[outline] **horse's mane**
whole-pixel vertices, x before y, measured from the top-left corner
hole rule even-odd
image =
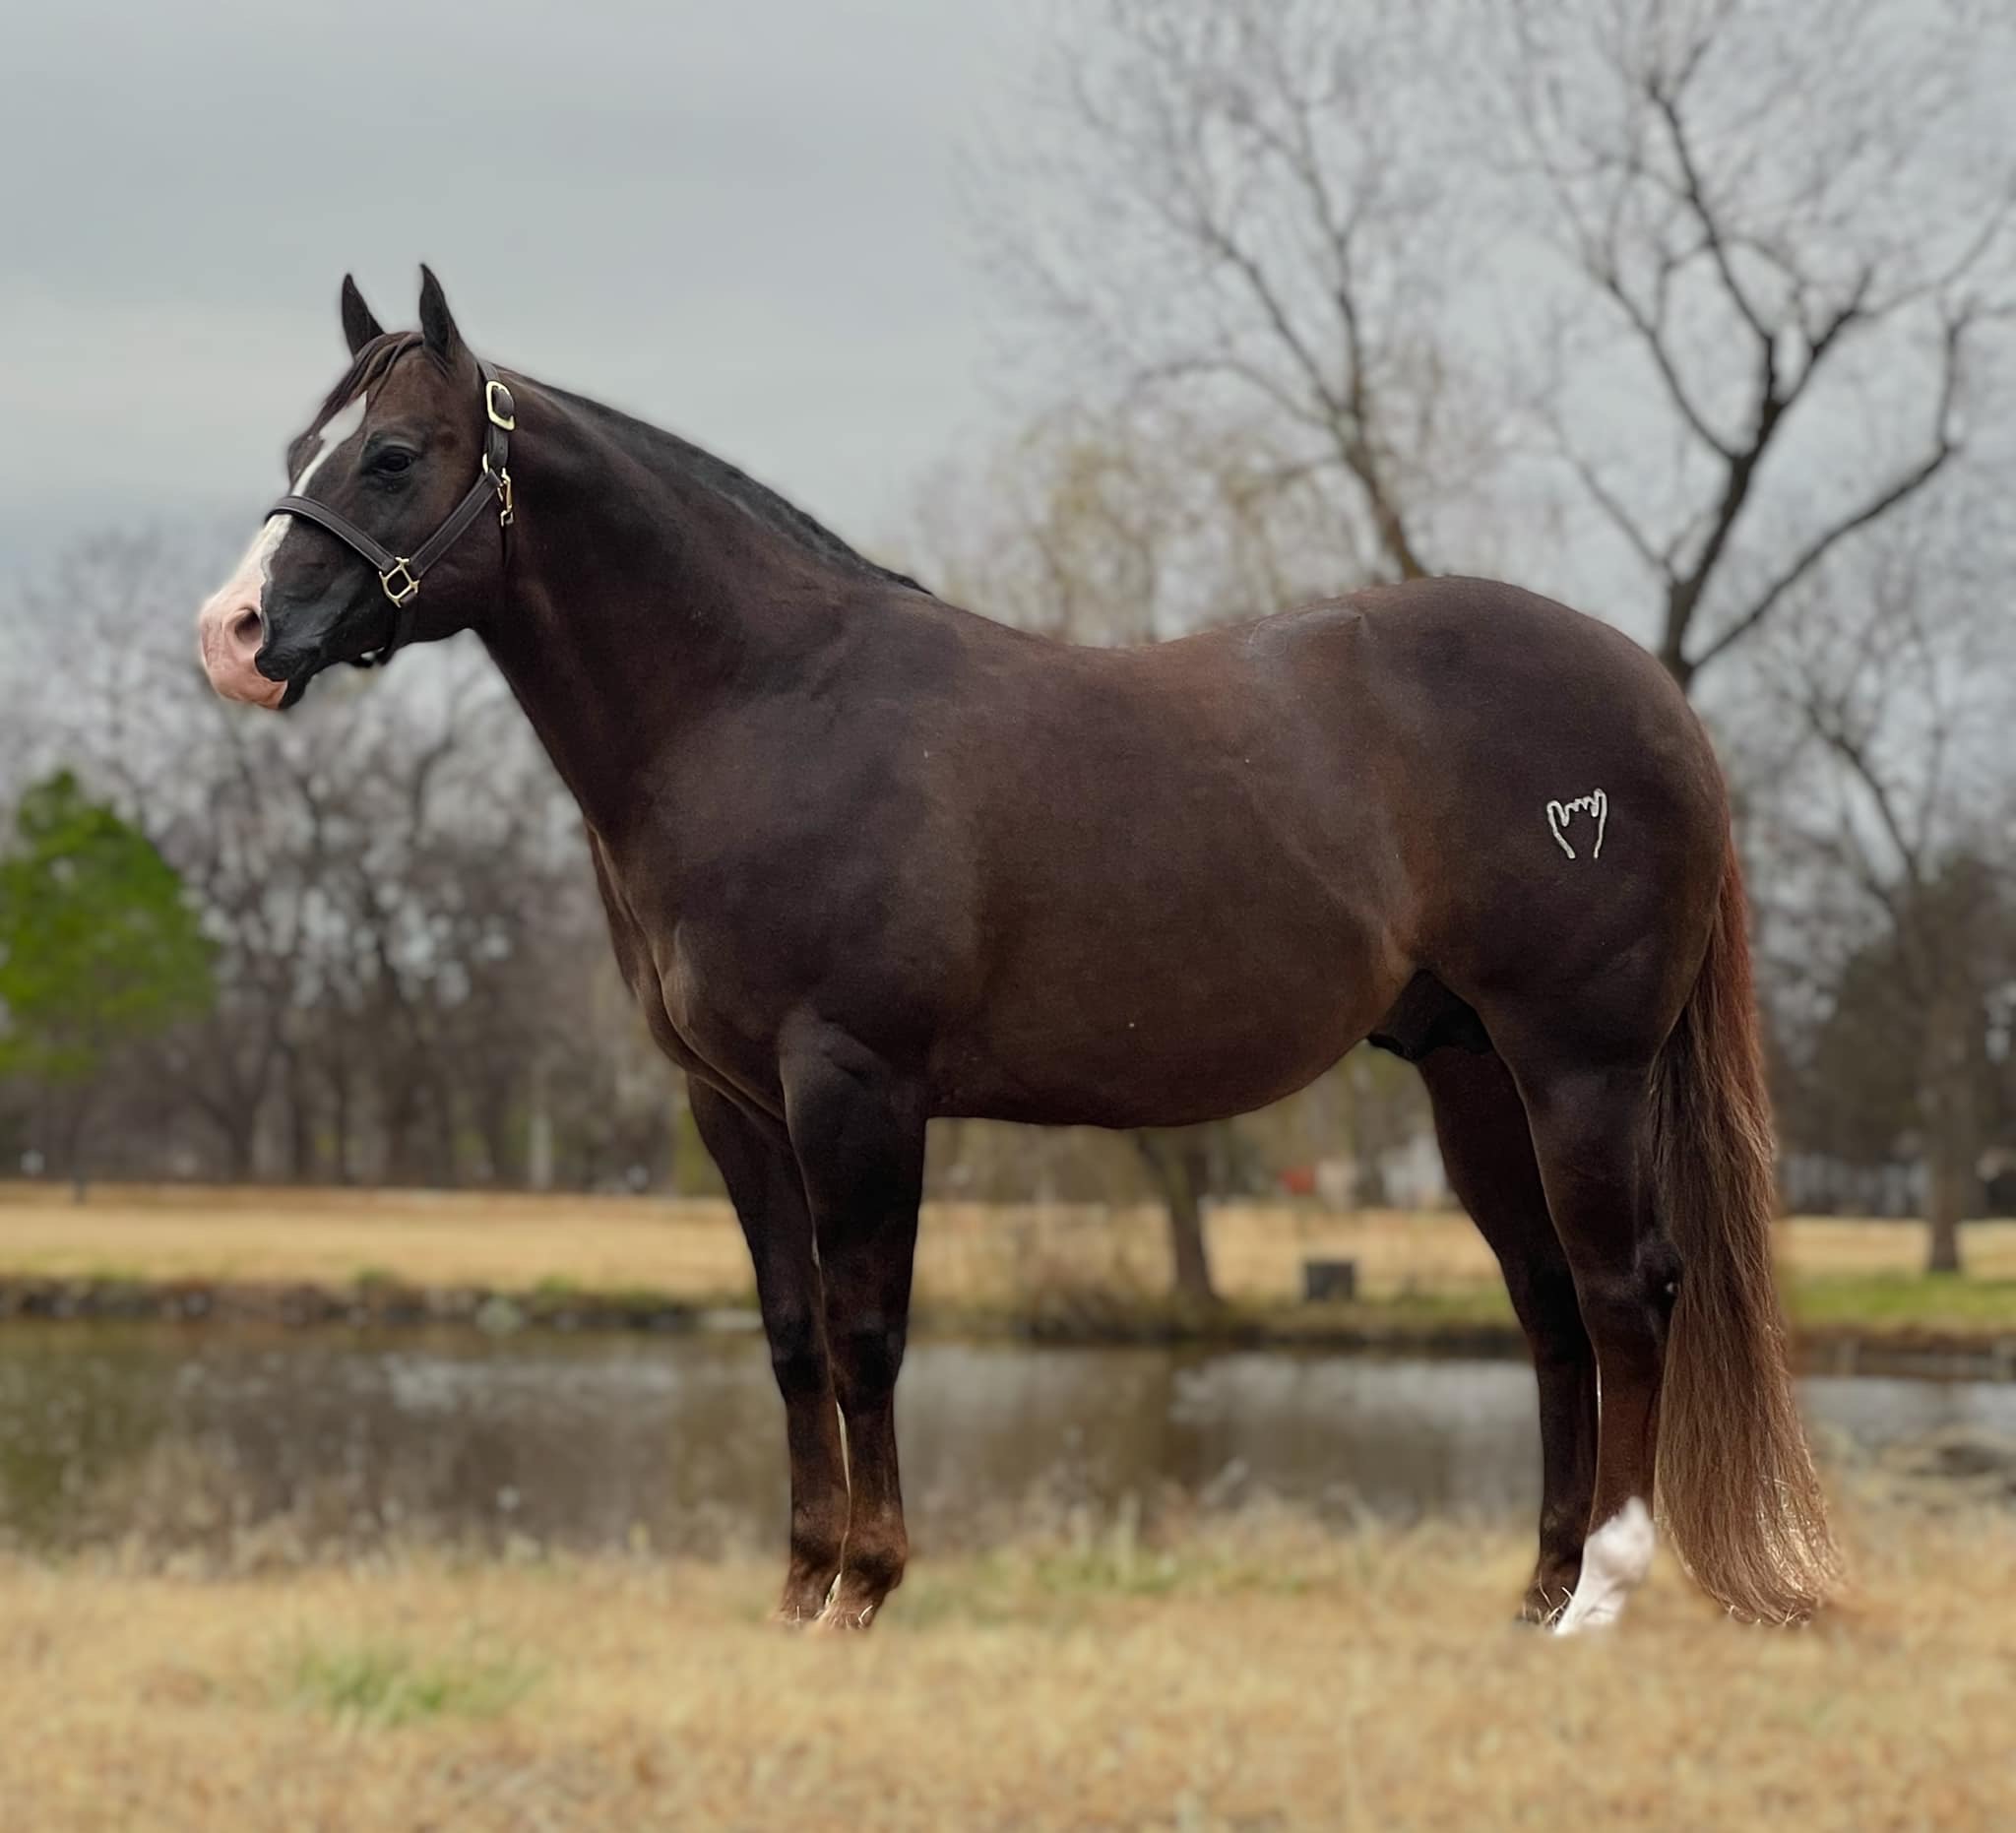
[[[592,400],[541,383],[543,391],[588,413],[627,451],[647,463],[668,464],[776,533],[843,570],[879,578],[921,592],[928,591],[911,576],[883,567],[859,553],[820,522],[733,465],[677,436]],[[382,333],[358,348],[346,370],[329,392],[310,426],[289,452],[289,474],[299,470],[295,460],[328,422],[378,382],[405,353],[425,345],[418,331]]]
[[[647,464],[667,465],[728,501],[768,529],[843,570],[882,579],[930,596],[927,588],[909,575],[882,566],[857,551],[820,522],[733,465],[669,432],[592,400],[541,383],[547,393],[588,413],[620,447]]]

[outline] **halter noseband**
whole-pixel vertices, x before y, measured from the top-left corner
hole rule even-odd
[[[393,632],[384,646],[361,661],[365,666],[388,660],[405,639],[405,610],[419,595],[422,578],[472,524],[492,496],[497,500],[499,528],[508,529],[514,521],[513,487],[508,469],[509,435],[516,427],[514,397],[490,364],[477,357],[485,410],[484,448],[479,475],[463,499],[429,537],[410,556],[396,555],[365,531],[331,507],[301,495],[283,495],[267,513],[299,516],[338,537],[377,570],[382,589],[394,607]]]

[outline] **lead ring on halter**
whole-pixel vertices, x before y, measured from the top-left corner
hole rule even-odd
[[[359,660],[362,666],[386,662],[405,640],[402,613],[419,595],[423,576],[468,530],[490,498],[497,499],[499,529],[509,529],[515,520],[512,482],[508,469],[509,435],[516,427],[515,399],[489,363],[477,358],[477,367],[483,383],[484,446],[479,474],[472,488],[438,528],[410,556],[397,555],[340,512],[304,496],[289,494],[279,499],[267,513],[299,516],[338,537],[377,570],[381,587],[395,610],[391,637],[379,650]]]

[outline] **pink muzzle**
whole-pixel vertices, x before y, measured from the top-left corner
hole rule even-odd
[[[268,679],[258,671],[253,661],[265,640],[261,603],[265,580],[262,566],[250,560],[202,606],[198,618],[199,649],[203,665],[214,690],[226,698],[275,709],[286,692],[286,683]]]

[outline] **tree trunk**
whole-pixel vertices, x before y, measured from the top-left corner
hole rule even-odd
[[[1928,1013],[1926,1070],[1924,1076],[1926,1210],[1929,1236],[1926,1269],[1933,1273],[1958,1273],[1962,1267],[1960,1226],[1975,1205],[1979,1192],[1980,1132],[1974,1074],[1974,1009],[1964,987],[1944,987],[1935,995]]]
[[[314,1182],[314,1138],[305,1075],[297,1050],[288,1045],[283,1053],[285,1111],[284,1134],[287,1161],[286,1173],[288,1181],[299,1184]]]
[[[481,1140],[484,1180],[494,1188],[523,1183],[511,1130],[514,1087],[508,1073],[481,1077],[472,1090],[475,1129]]]
[[[67,1155],[73,1201],[80,1205],[86,1202],[89,1194],[90,1172],[88,1144],[90,1111],[88,1096],[81,1092],[68,1131]]]
[[[554,1183],[554,1138],[547,1070],[544,1059],[536,1057],[531,1071],[525,1180],[528,1187],[538,1192],[551,1191]]]
[[[687,1088],[682,1078],[673,1078],[665,1126],[662,1131],[663,1173],[661,1185],[667,1194],[676,1194],[680,1189],[682,1119],[688,1104]],[[957,1163],[956,1152],[947,1152],[943,1156]]]
[[[380,1098],[385,1135],[385,1163],[380,1181],[415,1188],[428,1182],[419,1138],[423,1116],[418,1112],[425,1101],[425,1087],[417,1074],[404,1068],[383,1087]]]
[[[434,1136],[433,1141],[434,1172],[432,1182],[439,1188],[454,1188],[459,1186],[459,1169],[455,1110],[451,1088],[446,1074],[436,1074],[429,1080]]]
[[[1181,1298],[1209,1306],[1219,1302],[1211,1272],[1203,1213],[1203,1199],[1209,1186],[1209,1137],[1203,1128],[1142,1130],[1132,1135],[1143,1161],[1152,1174],[1167,1213],[1173,1269],[1174,1293]]]
[[[1346,1058],[1346,1071],[1352,1091],[1349,1133],[1353,1168],[1352,1206],[1360,1209],[1383,1209],[1390,1205],[1382,1159],[1387,1142],[1384,1110],[1379,1103],[1375,1075],[1368,1046],[1360,1046]]]
[[[1958,1273],[1962,1270],[1959,1226],[1961,1220],[1958,1184],[1940,1154],[1928,1154],[1927,1172],[1928,1195],[1926,1220],[1929,1226],[1928,1249],[1925,1268],[1928,1273]]]
[[[347,1074],[339,1067],[329,1073],[332,1122],[331,1148],[335,1182],[346,1185],[354,1180],[351,1163],[351,1104]]]

